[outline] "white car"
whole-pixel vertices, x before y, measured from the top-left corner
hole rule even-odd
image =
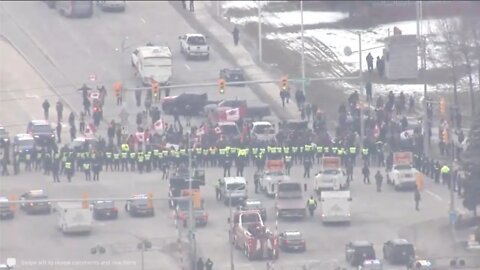
[[[102,11],[112,10],[113,11],[125,11],[126,5],[126,1],[110,1],[100,0],[98,1],[97,2],[98,7],[99,6]]]
[[[201,58],[208,60],[210,55],[210,50],[209,46],[207,42],[207,37],[201,34],[186,34],[182,36],[179,36],[180,44],[180,50],[182,54],[184,54],[187,59],[196,57]]]

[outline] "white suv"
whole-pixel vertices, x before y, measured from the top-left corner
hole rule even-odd
[[[180,50],[182,54],[184,54],[187,59],[193,57],[205,58],[207,61],[209,58],[209,46],[207,42],[207,38],[201,34],[186,34],[179,37],[180,41]]]

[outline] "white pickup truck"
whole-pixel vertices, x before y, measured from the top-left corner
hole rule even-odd
[[[143,84],[147,86],[151,84],[152,79],[156,82],[162,85],[168,85],[172,78],[173,69],[172,68],[172,53],[168,46],[156,46],[149,44],[145,46],[138,47],[131,55],[131,64],[136,70],[136,74],[141,80]]]
[[[187,59],[196,57],[199,58],[204,58],[205,60],[209,60],[210,52],[210,48],[207,42],[207,38],[201,34],[187,34],[179,36],[180,44],[180,50],[182,54],[184,54]]]
[[[387,182],[393,186],[395,190],[408,189],[415,189],[416,185],[416,179],[417,171],[412,164],[413,160],[413,156],[411,152],[395,152],[393,155],[393,166],[391,171],[387,172]]]
[[[346,180],[346,177],[344,173],[341,168],[341,159],[338,157],[322,157],[322,163],[321,170],[315,175],[314,189],[319,195],[322,190],[340,190],[348,188],[348,184]]]

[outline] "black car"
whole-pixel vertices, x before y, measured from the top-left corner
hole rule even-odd
[[[93,213],[93,217],[98,220],[113,219],[117,219],[118,217],[118,210],[115,206],[113,201],[95,201],[91,203]]]
[[[197,93],[183,93],[177,96],[163,97],[162,109],[165,114],[174,114],[175,112],[179,115],[185,115],[189,112],[192,116],[197,115],[201,112],[203,112],[204,107],[208,104],[208,97],[206,93],[201,94]]]
[[[20,200],[34,201],[38,200],[38,202],[25,202],[20,203],[20,208],[28,214],[39,214],[37,213],[49,214],[51,211],[51,202],[47,201],[48,197],[43,190],[32,190],[25,193],[20,196]]]
[[[415,252],[413,244],[409,242],[405,239],[394,239],[384,243],[383,248],[383,253],[384,259],[392,264],[397,264],[406,265],[415,258]]]
[[[346,244],[345,249],[345,257],[347,262],[353,266],[357,267],[362,264],[366,260],[375,260],[376,258],[375,251],[372,243],[365,241],[354,241]]]
[[[233,68],[231,69],[225,68],[220,70],[219,75],[220,79],[224,79],[227,82],[243,82],[245,81],[245,77],[244,70],[240,68]],[[243,87],[246,85],[244,84],[235,84],[231,86],[236,86]]]
[[[281,249],[285,251],[306,251],[306,245],[305,240],[302,233],[298,231],[286,231],[279,234],[279,244]]]
[[[43,120],[33,120],[31,121],[30,121],[27,127],[27,133],[32,135],[37,145],[42,146],[50,145],[50,144],[55,142],[55,134],[53,129],[49,123],[47,121]]]
[[[10,219],[14,218],[14,212],[12,209],[12,204],[11,206],[8,202],[10,201],[8,199],[4,197],[0,197],[0,219]]]
[[[147,216],[152,216],[152,218],[155,214],[153,205],[153,201],[150,201],[150,200],[146,194],[139,194],[141,195],[136,195],[134,196],[126,202],[125,207],[125,211],[130,214],[130,216],[134,217]]]
[[[0,126],[0,147],[4,147],[10,141],[9,134],[5,128],[6,127]]]
[[[247,199],[244,203],[240,208],[245,211],[252,210],[258,210],[260,213],[261,217],[264,222],[267,220],[267,214],[266,209],[263,203],[259,200],[251,199]]]

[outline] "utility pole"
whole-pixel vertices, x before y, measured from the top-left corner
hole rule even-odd
[[[303,4],[303,0],[300,1],[301,17],[301,44],[302,48],[301,57],[301,62],[302,68],[301,66],[302,80],[302,90],[305,95],[305,83],[306,85],[305,78],[305,53],[304,34],[304,19]]]
[[[229,238],[231,242],[230,245],[230,270],[235,270],[234,259],[234,252],[233,241],[234,237],[233,226],[233,220],[232,201],[232,197],[231,190],[228,190],[229,194],[229,216],[230,234]]]
[[[356,33],[358,34],[359,50],[359,74],[360,94],[363,93],[363,89],[364,87],[363,82],[363,78],[362,49],[362,43],[361,32],[359,31]],[[363,151],[364,145],[364,133],[365,135],[364,126],[364,109],[365,109],[363,105],[360,100],[360,147],[361,151]]]
[[[190,133],[187,133],[188,138],[188,144],[187,142],[188,148],[188,170],[189,180],[188,178],[189,184],[189,222],[188,226],[189,230],[188,236],[189,234],[189,242],[190,252],[189,257],[192,264],[193,262],[193,269],[196,270],[196,248],[194,230],[193,207],[193,203],[192,180],[192,161],[191,142],[191,138]]]
[[[261,1],[257,0],[258,18],[258,37],[259,43],[258,48],[259,62],[262,62],[263,60],[263,50],[262,45],[263,47],[262,40],[262,16],[261,5]]]

